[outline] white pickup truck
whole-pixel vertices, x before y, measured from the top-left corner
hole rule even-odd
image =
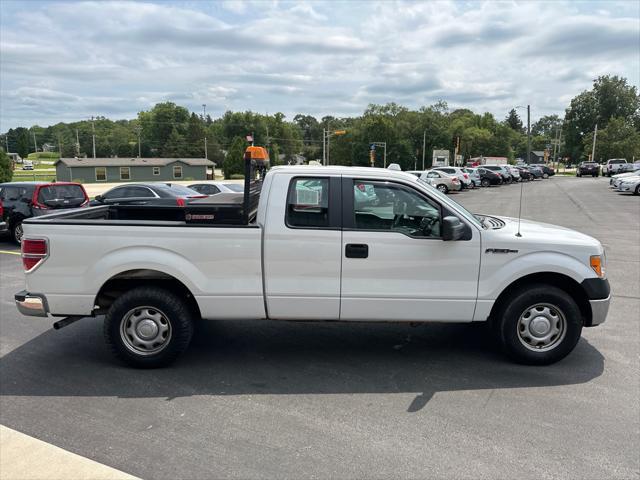
[[[245,214],[234,217],[222,209],[172,207],[172,220],[158,220],[159,210],[148,207],[133,211],[123,206],[103,206],[68,211],[26,220],[22,247],[27,289],[15,295],[17,307],[24,315],[66,317],[53,325],[58,328],[86,316],[104,315],[104,336],[116,356],[135,367],[166,366],[188,347],[196,323],[202,319],[246,319],[432,322],[488,322],[507,354],[516,361],[529,364],[548,364],[564,358],[577,344],[583,327],[597,326],[606,319],[610,298],[603,247],[595,238],[564,228],[517,219],[474,214],[409,173],[370,168],[298,166],[272,168],[263,180],[254,216],[249,214],[248,194],[244,196]]]

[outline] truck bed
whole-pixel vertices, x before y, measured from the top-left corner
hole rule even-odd
[[[214,226],[248,226],[254,221],[257,212],[262,182],[253,182],[249,187],[249,196],[242,193],[221,193],[200,199],[194,200],[184,206],[126,205],[106,205],[93,207],[65,210],[26,220],[25,223],[70,224],[134,225],[143,226],[181,225]]]

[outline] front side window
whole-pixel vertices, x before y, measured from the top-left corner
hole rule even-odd
[[[96,167],[95,170],[95,177],[96,181],[105,181],[107,180],[107,176],[106,167]]]
[[[120,167],[120,179],[123,180],[130,180],[130,167]]]
[[[173,177],[174,179],[178,179],[182,178],[182,166],[174,166],[173,169]]]
[[[439,206],[408,187],[402,186],[397,184],[355,180],[353,189],[354,201],[354,223],[356,229],[379,231],[399,232],[412,237],[433,238],[439,238],[441,234],[440,225],[441,215]]]
[[[287,205],[286,222],[288,226],[297,227],[318,228],[329,227],[329,178],[303,177],[305,178],[294,178],[290,184],[287,200]]]

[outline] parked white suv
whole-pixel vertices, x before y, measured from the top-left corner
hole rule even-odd
[[[447,174],[455,176],[460,180],[462,188],[473,188],[475,186],[468,173],[465,172],[462,168],[458,167],[446,166],[441,167],[434,167],[433,170],[440,171],[447,173]]]

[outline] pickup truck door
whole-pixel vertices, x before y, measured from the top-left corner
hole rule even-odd
[[[480,232],[476,227],[467,224],[471,232],[468,240],[444,241],[440,238],[442,217],[451,214],[446,208],[425,193],[406,184],[363,180],[343,177],[343,228],[342,251],[341,320],[468,321],[472,321],[476,302],[480,257]]]
[[[320,319],[337,320],[340,313],[340,279],[341,257],[341,177],[337,175],[296,176],[275,174],[268,197],[263,239],[263,268],[266,309],[270,318],[281,319]]]

